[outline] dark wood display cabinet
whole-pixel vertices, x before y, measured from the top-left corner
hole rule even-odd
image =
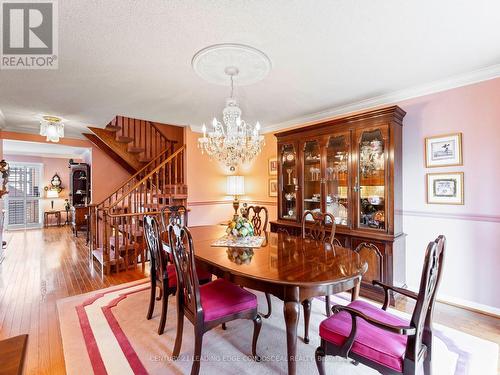
[[[88,231],[88,214],[89,210],[88,205],[90,202],[91,197],[90,192],[91,183],[90,176],[90,166],[85,163],[70,163],[69,167],[70,169],[70,193],[71,215],[72,218],[71,223],[73,232],[76,236],[79,231]]]
[[[369,267],[363,278],[361,294],[374,299],[383,300],[383,291],[372,286],[372,279],[401,287],[405,286],[405,236],[402,225],[402,128],[405,112],[397,106],[393,106],[277,133],[279,187],[278,192],[278,219],[271,222],[271,231],[285,230],[291,234],[300,235],[302,214],[306,210],[328,212],[335,216],[336,228],[335,237],[348,248],[358,249],[361,258],[367,262]]]

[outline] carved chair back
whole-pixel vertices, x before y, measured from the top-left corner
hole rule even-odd
[[[379,259],[374,264],[370,264],[370,267],[367,269],[372,272],[363,275],[363,280],[366,282],[370,282],[374,280],[374,276],[378,281],[378,279],[383,280],[385,276],[384,273],[384,268],[381,259],[383,259],[383,255],[379,248],[375,244],[368,242],[361,242],[353,251],[360,256],[367,259],[371,259],[370,254],[376,254],[376,259]],[[378,267],[378,272],[376,271]]]
[[[407,347],[405,357],[414,361],[418,359],[419,354],[423,344],[430,348],[432,344],[429,340],[432,340],[432,316],[436,293],[441,279],[446,242],[445,236],[441,235],[434,242],[430,242],[427,247],[425,256],[417,302],[411,320],[411,325],[416,328],[416,334],[408,338]]]
[[[187,227],[178,225],[176,222],[168,226],[168,238],[170,247],[172,251],[177,277],[178,303],[182,303],[182,308],[186,316],[192,321],[202,319],[202,310],[199,291],[199,283],[196,270],[194,248],[191,233]]]
[[[262,206],[252,206],[247,207],[247,217],[253,225],[254,229],[254,233],[259,236],[267,230],[268,220],[268,211],[266,207]],[[261,216],[262,213],[262,218]]]
[[[162,208],[161,212],[162,230],[166,232],[169,224],[173,223],[177,223],[181,226],[188,226],[188,211],[184,205],[173,205],[171,206],[166,206]]]
[[[334,217],[331,213],[324,213],[317,211],[311,211],[307,210],[303,212],[302,221],[302,238],[311,238],[315,240],[332,243],[333,245],[336,228]],[[310,227],[306,227],[306,223],[311,223]],[[313,217],[311,222],[310,217]]]
[[[163,277],[167,277],[166,272],[166,268],[167,260],[164,254],[161,241],[158,222],[153,216],[147,215],[143,218],[144,230],[144,235],[146,242],[147,247],[150,254],[151,262],[151,272],[155,272],[157,280],[162,280]]]

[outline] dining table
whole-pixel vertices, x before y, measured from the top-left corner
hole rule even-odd
[[[297,332],[301,304],[305,310],[305,318],[309,320],[311,302],[314,297],[331,295],[350,290],[354,299],[358,297],[361,279],[367,268],[366,262],[360,260],[359,254],[349,249],[321,241],[289,235],[283,232],[274,233],[268,232],[263,233],[264,240],[261,246],[257,248],[214,246],[214,242],[226,234],[224,225],[190,227],[193,240],[196,263],[218,277],[226,279],[240,286],[270,294],[283,301],[283,309],[286,331],[288,374],[296,375],[297,343]]]

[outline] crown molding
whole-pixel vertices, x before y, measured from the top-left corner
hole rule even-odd
[[[350,113],[358,111],[386,105],[394,104],[401,101],[432,94],[493,79],[500,77],[500,64],[494,65],[463,74],[458,75],[441,80],[396,91],[334,108],[302,116],[289,120],[283,122],[270,125],[263,128],[263,133],[266,133],[289,128],[299,125],[308,125]]]
[[[500,77],[500,64],[494,65],[433,82],[404,89],[340,106],[322,111],[309,114],[291,119],[283,122],[277,123],[263,127],[262,132],[263,134],[290,128],[300,125],[308,125],[350,113],[358,111],[386,105],[394,104],[401,101],[423,96],[481,82],[493,79]],[[195,132],[201,132],[201,126],[194,126],[190,125],[191,130]]]

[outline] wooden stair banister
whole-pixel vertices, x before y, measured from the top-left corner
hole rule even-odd
[[[93,207],[91,211],[91,257],[101,262],[101,270],[110,273],[112,265],[118,271],[131,265],[137,266],[137,259],[140,254],[144,263],[145,249],[143,242],[142,219],[145,214],[158,214],[162,206],[179,199],[179,204],[186,205],[187,191],[184,178],[184,165],[185,145],[171,154],[164,152],[148,164],[118,188],[112,195]]]
[[[159,179],[159,171],[167,164],[172,160],[177,160],[178,155],[184,152],[186,146],[183,146],[180,148],[171,155],[163,162],[147,174],[139,181],[136,182],[131,188],[129,192],[130,193],[135,190],[142,185],[146,179],[152,178],[155,174],[157,178],[153,183],[156,182],[155,187],[157,190],[162,188],[161,184],[166,182],[165,179]],[[112,205],[108,207],[108,210],[111,210],[117,206],[121,202],[123,202],[124,198],[130,194],[126,194],[115,201]],[[183,173],[178,175],[182,177],[181,180],[173,181],[179,184],[183,184]],[[178,177],[176,171],[174,178]],[[169,182],[172,182],[170,178],[171,176],[169,174]],[[156,193],[159,194],[159,192]]]
[[[128,179],[123,183],[113,192],[107,197],[97,204],[97,206],[106,207],[106,202],[108,207],[114,202],[113,199],[118,197],[118,195],[122,194],[126,191],[130,190],[132,184],[136,181],[140,180],[158,165],[162,162],[167,159],[172,150],[169,149],[165,149],[155,158],[148,163],[141,169],[135,173]]]

